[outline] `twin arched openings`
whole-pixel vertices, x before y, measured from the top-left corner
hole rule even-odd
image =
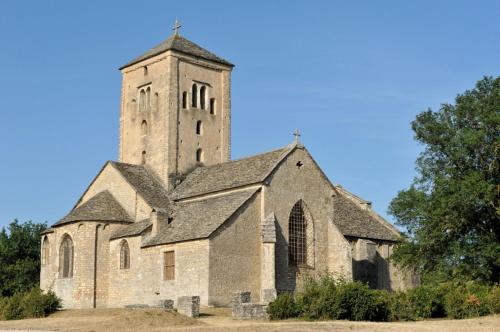
[[[207,107],[207,87],[203,84],[200,88],[195,82],[191,88],[191,108],[199,108],[204,111]],[[211,115],[215,115],[215,106],[216,108],[215,98],[210,98],[209,103],[209,110]],[[187,109],[188,92],[184,91],[182,94],[182,108]]]
[[[288,247],[290,264],[299,267],[314,267],[314,224],[310,213],[303,201],[299,200],[293,207],[290,213],[288,227],[289,232]]]
[[[59,250],[59,278],[73,278],[73,271],[74,249],[73,242],[71,238],[67,233],[63,237]]]

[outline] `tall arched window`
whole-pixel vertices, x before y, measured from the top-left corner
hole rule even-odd
[[[125,240],[123,240],[120,247],[120,269],[129,269],[130,267],[130,252],[128,244],[129,243]]]
[[[197,85],[195,84],[193,84],[192,89],[192,107],[195,108],[197,107],[198,91]]]
[[[42,243],[41,258],[41,265],[44,266],[48,264],[49,260],[49,241],[47,236],[45,236]]]
[[[145,104],[146,94],[144,90],[145,89],[141,89],[140,91],[139,100],[139,110],[142,111],[145,109]]]
[[[150,97],[151,99],[151,90],[149,86],[146,90],[146,100],[145,104],[146,104],[145,108],[146,110],[150,110],[151,102]]]
[[[293,207],[290,213],[289,220],[289,260],[291,264],[298,267],[305,266],[314,266],[314,234],[313,223],[305,206],[302,200],[299,200]]]
[[[203,163],[203,153],[202,149],[197,149],[196,152],[196,161],[201,163],[202,161]]]
[[[197,121],[196,128],[196,134],[198,135],[202,135],[202,121]]]
[[[147,135],[148,131],[147,124],[146,120],[143,120],[141,124],[141,135]]]
[[[187,93],[185,90],[182,95],[182,108],[185,109],[187,108]]]
[[[73,265],[74,249],[73,242],[71,238],[68,234],[65,234],[61,243],[59,254],[59,278],[73,278]]]
[[[204,110],[205,109],[206,95],[206,87],[204,86],[203,85],[200,89],[200,108]]]
[[[141,163],[142,165],[146,164],[146,151],[142,151],[141,156]]]

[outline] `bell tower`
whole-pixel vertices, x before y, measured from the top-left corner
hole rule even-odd
[[[230,88],[232,64],[179,35],[180,25],[176,22],[173,34],[165,41],[120,68],[122,75],[119,160],[124,163],[144,164],[156,173],[164,182],[169,190],[175,187],[180,179],[195,168],[202,165],[206,166],[228,161],[230,157],[231,92]]]

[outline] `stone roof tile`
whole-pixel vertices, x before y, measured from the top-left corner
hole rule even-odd
[[[226,162],[210,166],[196,168],[193,172],[189,174],[183,182],[175,188],[170,197],[175,200],[242,186],[250,184],[262,182],[276,166],[296,145],[289,146],[265,153],[241,159]]]
[[[372,211],[363,208],[352,200],[338,192],[337,196],[333,196],[334,222],[344,236],[348,236],[373,239],[393,241],[399,241],[401,238],[396,229],[387,225],[382,221],[380,216],[377,215]]]
[[[147,59],[167,51],[172,50],[214,62],[233,67],[234,65],[222,58],[208,51],[194,43],[181,36],[174,34],[164,41],[158,45],[147,51],[143,54],[121,67],[119,68],[122,69],[128,67],[139,62]]]
[[[59,226],[70,222],[79,221],[110,221],[133,222],[132,218],[131,218],[122,206],[120,205],[109,191],[105,190],[97,194],[82,204],[72,209],[69,214],[54,224],[53,226]]]
[[[142,246],[148,246],[164,244],[204,238],[208,237],[227,220],[246,202],[253,196],[258,189],[252,190],[244,190],[200,200],[176,204],[176,206],[171,223],[167,226],[161,229],[158,235],[146,241]]]
[[[149,219],[147,219],[127,225],[117,230],[111,235],[110,240],[126,237],[136,236],[140,235],[147,229],[152,225]]]

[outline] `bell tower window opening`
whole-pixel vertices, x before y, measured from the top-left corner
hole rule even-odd
[[[146,94],[145,109],[148,110],[150,109],[151,103],[150,97],[151,91],[151,90],[149,86],[146,90]]]
[[[198,135],[202,135],[203,125],[202,126],[202,121],[197,121],[196,128],[196,134]]]
[[[203,110],[205,110],[206,94],[206,87],[204,86],[203,85],[200,89],[200,108]]]
[[[144,89],[141,89],[139,95],[139,110],[142,111],[145,109],[145,104],[146,94]]]
[[[210,112],[211,115],[215,115],[215,98],[211,98],[210,100],[210,104],[209,108]]]
[[[196,162],[201,163],[203,162],[203,152],[201,148],[200,148],[196,150]]]
[[[197,108],[198,90],[198,88],[196,84],[193,84],[192,89],[192,106],[193,108]]]
[[[141,135],[143,136],[147,135],[148,131],[147,124],[146,120],[143,120],[141,124]]]
[[[187,93],[185,90],[182,95],[182,108],[185,109],[187,108]]]
[[[146,163],[146,151],[142,151],[141,156],[141,165],[145,165]]]

